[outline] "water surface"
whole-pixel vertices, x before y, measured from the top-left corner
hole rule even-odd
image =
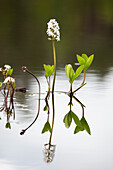
[[[6,118],[5,113],[0,113],[1,120],[0,121],[0,166],[2,170],[34,170],[38,169],[42,170],[61,169],[81,170],[85,169],[100,170],[113,170],[113,165],[112,161],[113,153],[113,138],[112,131],[113,127],[112,118],[113,120],[112,111],[113,81],[113,61],[112,57],[113,53],[113,12],[112,8],[113,4],[112,0],[104,0],[96,1],[92,0],[82,1],[77,0],[65,1],[35,1],[20,1],[0,1],[0,67],[6,64],[10,64],[14,69],[13,77],[15,77],[17,82],[17,87],[27,87],[27,93],[15,93],[14,100],[16,116],[14,121],[11,116],[11,130],[5,128]],[[69,83],[64,71],[65,64],[69,63],[73,64],[74,69],[76,69],[75,63],[76,61],[76,54],[86,53],[88,56],[94,53],[95,56],[93,64],[87,74],[86,79],[87,85],[85,86],[76,93],[76,97],[86,106],[85,111],[85,115],[91,129],[91,136],[84,132],[74,135],[73,132],[75,127],[73,123],[69,129],[66,129],[63,122],[64,115],[69,112],[69,98],[64,94],[55,92],[55,120],[52,143],[56,145],[55,157],[51,164],[46,164],[43,159],[44,157],[43,152],[44,144],[49,142],[49,133],[42,135],[41,132],[46,119],[47,114],[43,110],[44,105],[45,107],[44,99],[47,89],[46,81],[44,77],[43,64],[53,64],[52,47],[51,42],[47,40],[46,30],[47,26],[46,24],[50,18],[56,18],[60,24],[61,30],[61,41],[56,43],[57,59],[57,76],[56,80],[55,91],[69,91]],[[41,83],[41,109],[39,118],[33,126],[22,137],[20,134],[21,130],[27,127],[34,119],[37,113],[38,93],[38,87],[36,82],[29,74],[21,72],[21,66],[26,65],[39,79]],[[72,109],[81,119],[81,107],[74,100]],[[81,84],[82,78],[82,74],[74,83],[73,88],[77,87]],[[4,101],[2,95],[0,93],[0,107]],[[0,74],[0,81],[2,81],[2,77]],[[52,104],[50,99],[50,101],[50,107]],[[50,109],[51,115],[52,113],[52,109]]]

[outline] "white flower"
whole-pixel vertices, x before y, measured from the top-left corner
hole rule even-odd
[[[2,72],[2,68],[0,68],[0,72]]]
[[[14,83],[15,81],[15,79],[11,77],[7,77],[4,81],[3,83],[5,84],[6,83]]]
[[[58,41],[60,41],[60,34],[59,29],[60,29],[58,24],[56,20],[54,19],[49,19],[51,20],[47,23],[48,27],[47,32],[48,36],[54,39]],[[48,39],[51,40],[50,38]]]
[[[6,69],[10,69],[12,67],[9,65],[4,65],[5,70]]]

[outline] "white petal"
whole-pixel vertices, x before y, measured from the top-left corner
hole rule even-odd
[[[4,65],[4,68],[9,69],[12,67],[9,65]]]

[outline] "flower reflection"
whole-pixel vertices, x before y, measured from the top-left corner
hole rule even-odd
[[[51,163],[52,162],[55,155],[55,151],[56,145],[46,144],[44,146],[44,152],[43,150],[44,154],[44,161],[47,163]]]

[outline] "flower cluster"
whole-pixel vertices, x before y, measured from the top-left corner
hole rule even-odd
[[[15,79],[11,77],[8,76],[4,81],[3,83],[5,84],[8,83],[9,85],[9,83],[13,84],[15,81]]]
[[[48,39],[51,40],[55,40],[60,41],[60,34],[59,29],[60,29],[58,24],[56,20],[54,19],[50,19],[50,20],[47,24],[48,26],[47,33],[50,38]]]
[[[13,72],[13,67],[12,69],[10,65],[4,65],[3,69],[1,66],[0,71],[0,73],[1,71],[4,77],[4,79],[3,83],[6,84],[14,84],[15,83],[15,79],[11,77],[11,76]],[[2,82],[1,81],[1,83],[2,83]]]
[[[4,67],[5,69],[2,68],[1,66],[0,71],[1,72],[4,70],[6,71],[12,68],[11,67],[10,65],[4,65]]]

